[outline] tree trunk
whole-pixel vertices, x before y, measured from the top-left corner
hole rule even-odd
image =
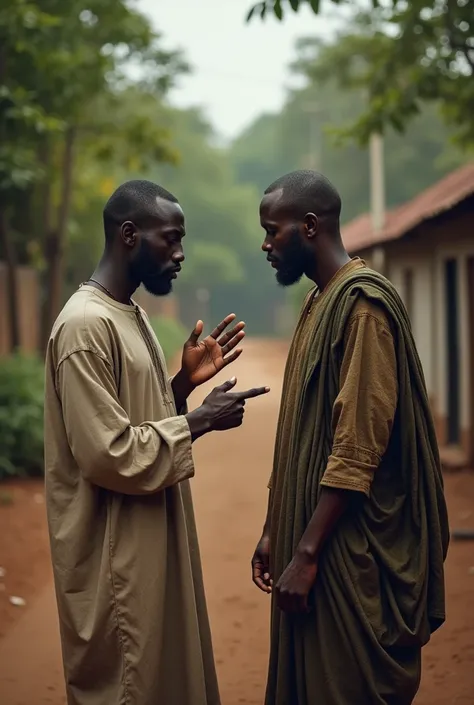
[[[40,224],[41,230],[41,237],[44,244],[52,228],[52,178],[51,173],[52,151],[51,139],[48,135],[44,135],[41,141],[38,151],[38,160],[43,171],[43,177],[37,185],[36,192],[36,204],[38,209],[41,214]]]
[[[17,292],[18,294],[17,277],[16,256],[15,245],[12,239],[7,220],[5,209],[5,191],[0,197],[0,247],[5,261],[7,273],[7,303],[9,315],[10,339],[10,351],[13,352],[19,349],[20,345],[20,339]],[[6,74],[6,53],[5,46],[0,46],[0,85],[4,83]],[[6,143],[5,125],[4,121],[0,116],[0,144]]]
[[[47,346],[51,330],[62,304],[62,292],[65,244],[72,197],[72,185],[74,154],[74,148],[76,132],[74,127],[70,127],[66,130],[62,168],[62,190],[56,226],[45,234],[44,249],[44,254],[47,265],[46,280],[46,287],[42,325],[42,346],[44,352]]]
[[[48,256],[49,243],[52,236],[52,174],[51,170],[52,154],[52,143],[48,135],[44,135],[40,143],[38,151],[38,160],[43,171],[42,180],[36,185],[35,204],[41,215],[39,219],[40,237],[42,243],[43,255],[46,265],[41,278],[41,292],[40,307],[41,311],[40,344],[41,349],[45,351],[49,335],[50,325],[48,302],[50,263]]]
[[[10,352],[16,352],[20,347],[19,313],[18,308],[18,289],[16,258],[15,247],[9,231],[6,216],[3,205],[0,202],[0,244],[6,266],[7,276],[7,304],[9,317],[10,339]]]

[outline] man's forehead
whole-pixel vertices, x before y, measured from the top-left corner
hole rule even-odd
[[[184,223],[184,214],[183,210],[179,204],[156,196],[157,213],[160,220],[164,223]]]
[[[261,216],[276,218],[279,215],[281,215],[281,204],[283,193],[283,189],[279,189],[264,195],[260,205],[260,212]]]

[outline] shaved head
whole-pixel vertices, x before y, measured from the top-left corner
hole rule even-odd
[[[172,288],[172,280],[177,277],[184,259],[182,240],[185,235],[185,225],[184,214],[176,197],[158,184],[145,180],[131,180],[121,185],[110,197],[104,208],[103,214],[106,248],[106,252],[126,269],[128,279],[135,291],[141,284],[152,294],[159,296],[168,294]]]
[[[260,223],[266,234],[262,248],[267,255],[267,259],[276,270],[277,281],[284,286],[289,286],[299,281],[304,274],[319,284],[326,281],[326,272],[330,272],[336,263],[345,262],[348,256],[344,249],[340,233],[341,199],[336,189],[328,179],[320,173],[309,170],[298,170],[282,176],[272,183],[266,190],[260,206]]]
[[[282,176],[272,183],[265,191],[265,195],[275,194],[274,205],[297,219],[302,218],[308,213],[313,213],[321,219],[330,223],[338,228],[341,211],[341,199],[335,187],[325,176],[315,171],[307,170],[298,170]],[[279,191],[281,196],[276,198]]]
[[[131,180],[123,184],[113,193],[104,207],[103,218],[106,241],[110,241],[123,223],[129,220],[139,227],[146,227],[150,221],[160,217],[159,199],[169,203],[178,204],[177,198],[161,186],[150,181],[144,180]]]

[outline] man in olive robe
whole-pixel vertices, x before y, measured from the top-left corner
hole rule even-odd
[[[448,546],[448,523],[437,444],[422,371],[405,308],[391,284],[362,261],[347,255],[338,227],[342,201],[333,185],[319,173],[301,170],[280,178],[267,189],[259,211],[265,234],[263,247],[281,285],[290,286],[306,275],[315,285],[304,302],[287,361],[265,527],[252,561],[254,582],[263,592],[272,593],[271,651],[265,705],[409,705],[417,694],[421,673],[421,649],[445,619],[443,566]]]

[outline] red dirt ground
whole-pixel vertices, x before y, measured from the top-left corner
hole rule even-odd
[[[196,445],[197,476],[194,482],[194,493],[215,649],[221,687],[223,705],[262,705],[268,646],[268,601],[252,586],[249,575],[249,561],[264,518],[267,480],[269,473],[285,349],[277,344],[252,342],[247,344],[245,358],[235,369],[240,387],[269,384],[273,394],[249,404],[243,429],[227,434],[215,434]],[[63,688],[54,599],[49,561],[41,481],[7,483],[0,486],[0,567],[6,571],[0,582],[0,704],[5,705],[63,705],[65,701]],[[423,682],[416,705],[474,705],[474,541],[452,541],[447,564],[448,621],[425,650]],[[452,527],[474,527],[474,473],[467,472],[445,477]],[[12,595],[26,599],[26,607],[16,607],[8,602]]]

